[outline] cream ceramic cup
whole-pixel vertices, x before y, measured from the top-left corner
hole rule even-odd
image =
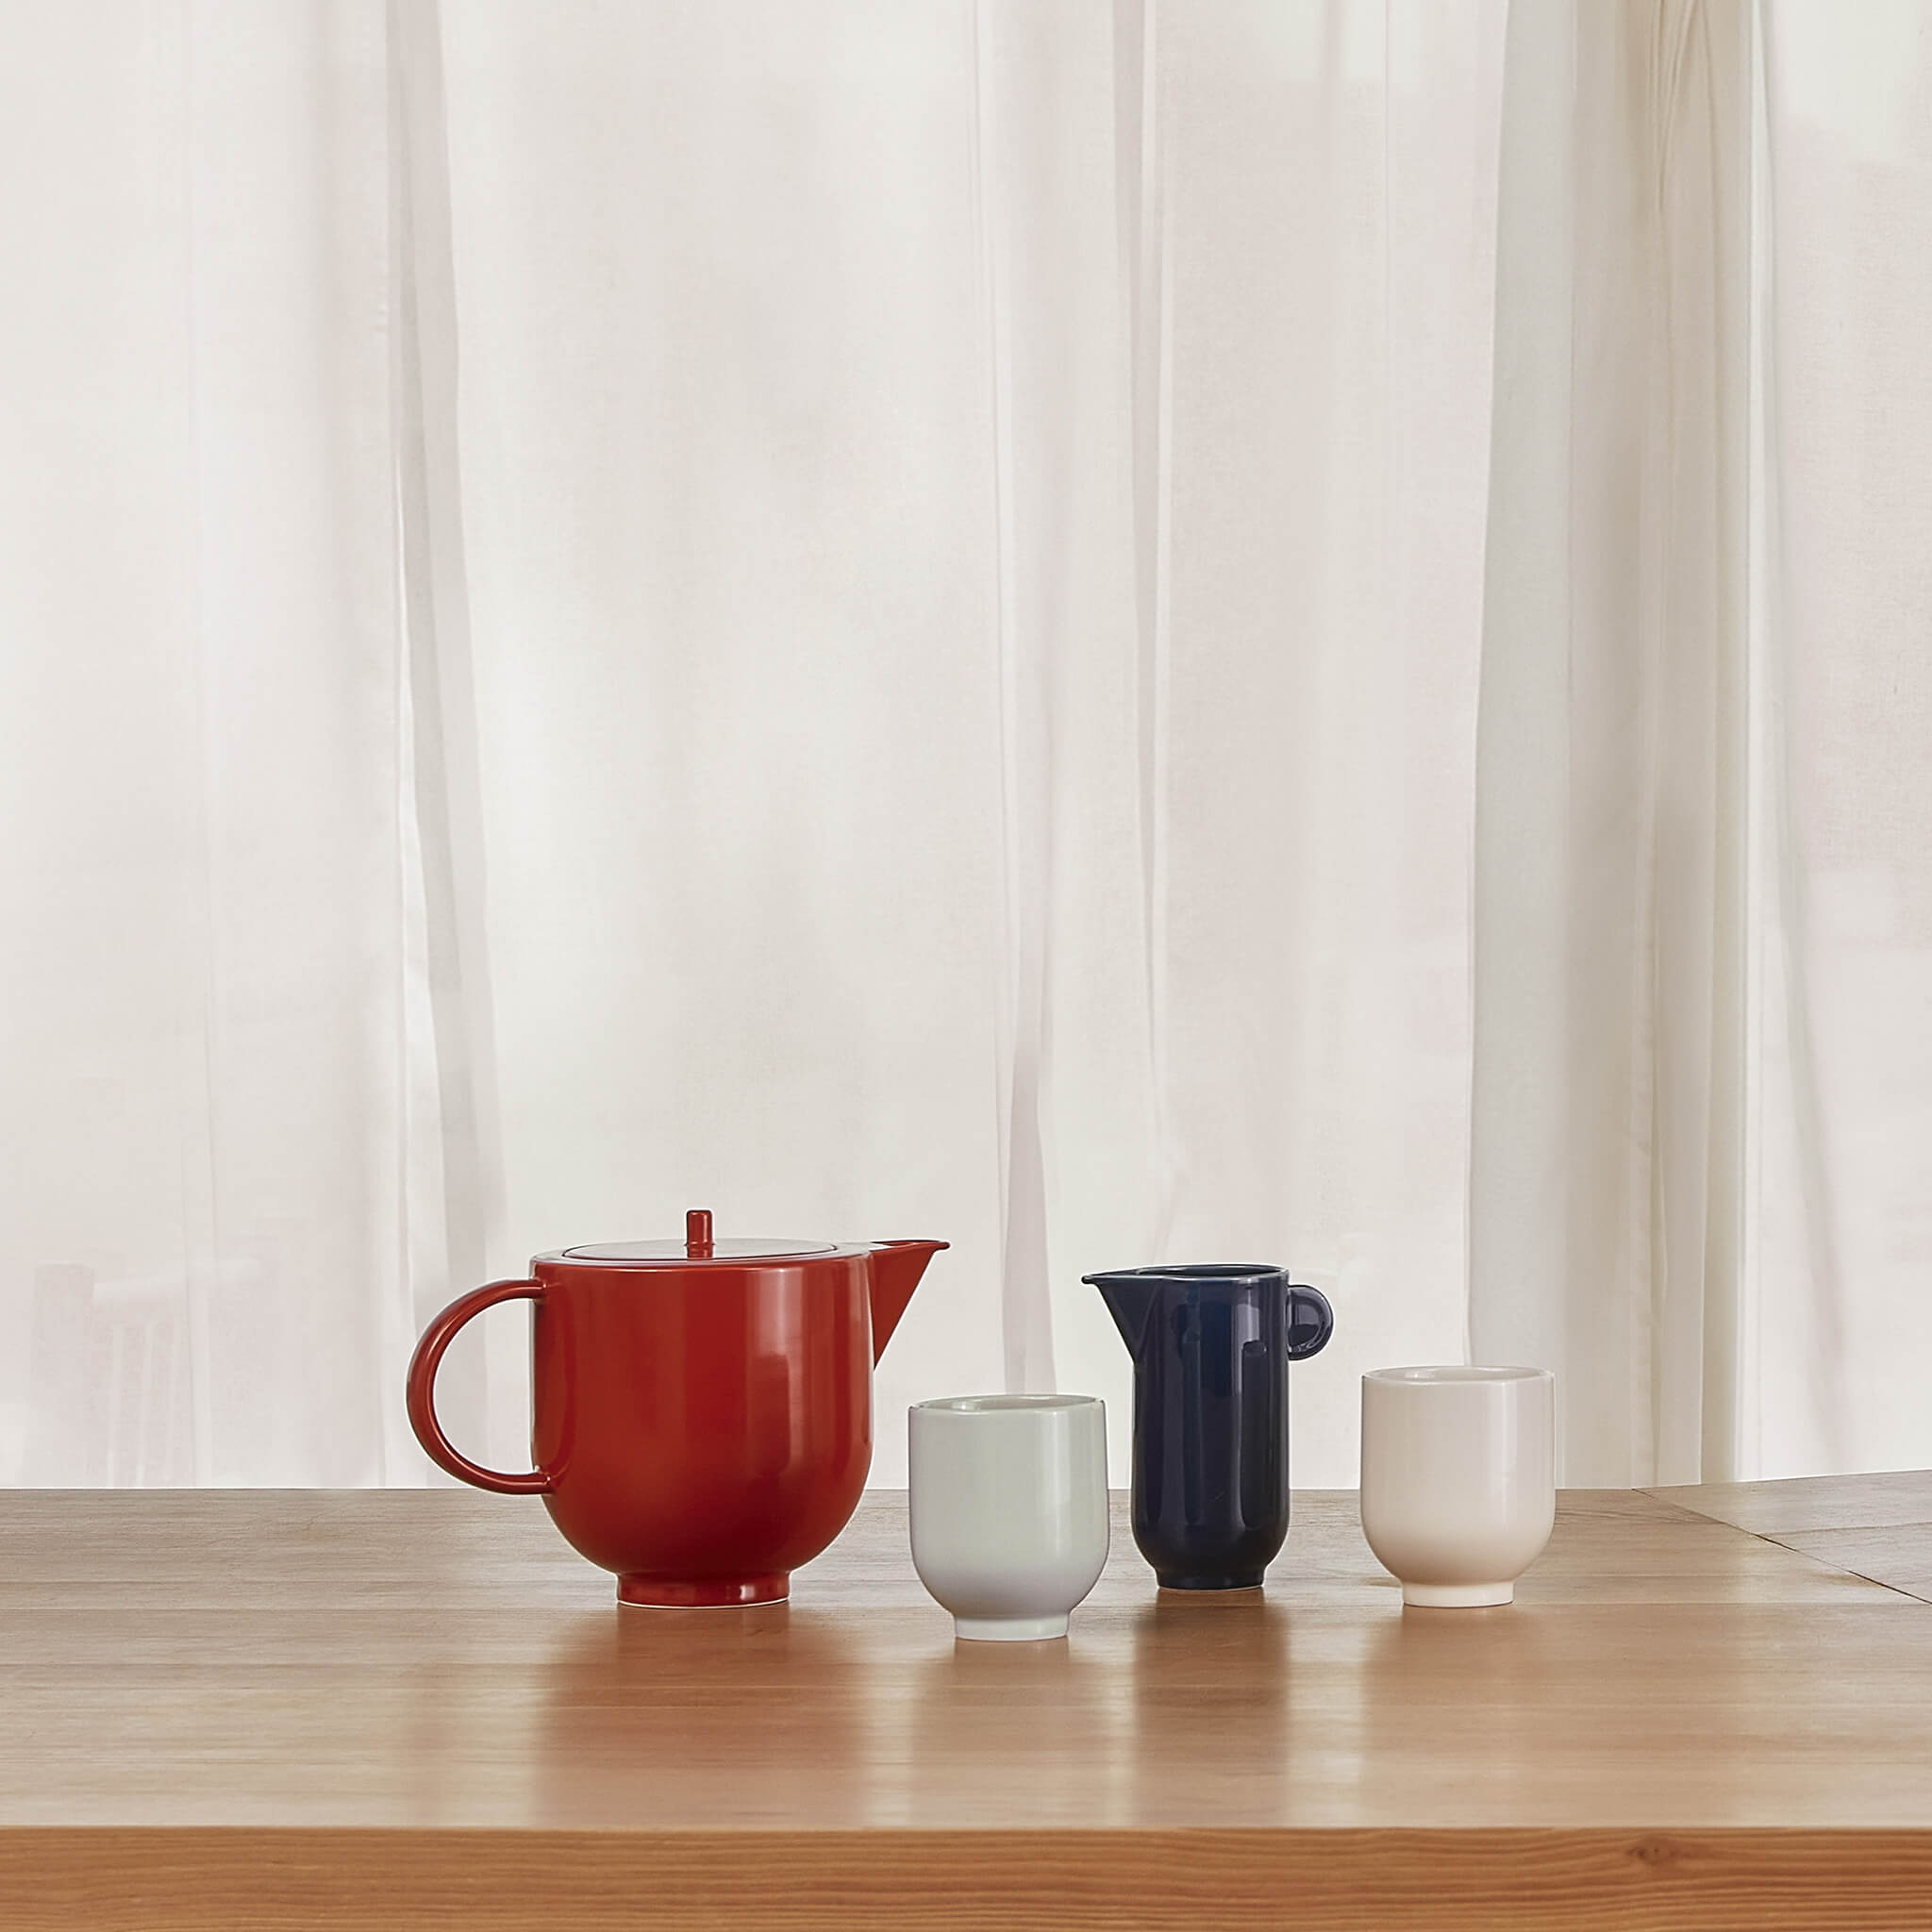
[[[1509,1604],[1516,1579],[1545,1547],[1554,1521],[1554,1375],[1541,1369],[1442,1366],[1383,1369],[1362,1378],[1360,1514],[1364,1534],[1375,1557],[1402,1582],[1405,1604],[1429,1607],[1470,1607]]]
[[[1074,1395],[987,1395],[929,1400],[909,1409],[909,1517],[913,1563],[927,1591],[954,1616],[957,1638],[984,1641],[1027,1641],[1065,1637],[1070,1613],[1090,1592],[1105,1566],[1109,1543],[1104,1405],[1098,1398]]]

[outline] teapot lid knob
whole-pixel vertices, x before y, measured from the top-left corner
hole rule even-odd
[[[692,1257],[708,1257],[713,1255],[712,1215],[709,1210],[695,1208],[688,1211],[686,1219],[686,1256]]]

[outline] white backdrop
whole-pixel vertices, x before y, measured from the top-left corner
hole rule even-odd
[[[1081,1272],[1162,1257],[1279,1257],[1336,1302],[1337,1340],[1295,1378],[1295,1479],[1352,1481],[1358,1371],[1523,1338],[1566,1374],[1573,1481],[1923,1463],[1932,1056],[1932,845],[1923,837],[1927,378],[1918,330],[1932,224],[1932,71],[1917,9],[1675,6],[1628,7],[1629,58],[1558,65],[1593,9],[1548,8],[1569,41],[1507,49],[1503,0],[1217,6],[741,0],[722,5],[120,4],[0,8],[0,698],[6,1108],[0,1138],[0,1477],[31,1482],[417,1482],[400,1381],[414,1330],[454,1291],[560,1243],[672,1231],[699,1204],[729,1233],[949,1238],[883,1363],[876,1480],[901,1482],[907,1401],[1001,1384],[1106,1394],[1123,1474],[1127,1364]],[[1669,149],[1677,192],[1737,210],[1742,417],[1707,429],[1749,543],[1690,549],[1691,582],[1746,585],[1743,616],[1699,645],[1747,667],[1711,700],[1743,749],[1707,824],[1744,869],[1723,985],[1736,1053],[1697,1090],[1736,1107],[1716,1241],[1671,1274],[1649,1236],[1607,1258],[1571,1203],[1668,1195],[1639,1103],[1688,1064],[1647,1009],[1546,966],[1572,928],[1495,924],[1495,881],[1557,867],[1566,903],[1594,904],[1590,845],[1541,838],[1560,772],[1502,785],[1495,692],[1526,678],[1528,743],[1601,724],[1569,709],[1581,632],[1524,607],[1547,531],[1507,511],[1580,424],[1619,421],[1613,388],[1543,409],[1490,382],[1511,341],[1565,345],[1595,217],[1690,43],[1732,90],[1712,139]],[[508,1464],[527,1425],[523,1317],[507,1311],[444,1371],[457,1437]],[[1639,817],[1624,846],[1633,974],[1654,958],[1654,736],[1633,733],[1601,776]],[[1616,1041],[1629,1124],[1563,1080],[1515,1105],[1541,1024]],[[1583,606],[1601,662],[1675,662],[1674,638]],[[1542,1120],[1582,1177],[1524,1196],[1521,1136]],[[1507,266],[1525,211],[1584,240]],[[1580,498],[1562,556],[1624,541]],[[1613,1365],[1589,1341],[1603,1293],[1621,1309]],[[1696,1359],[1664,1351],[1694,1289]]]

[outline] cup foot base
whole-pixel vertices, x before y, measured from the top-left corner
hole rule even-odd
[[[708,1578],[684,1581],[634,1574],[620,1575],[618,1582],[618,1600],[621,1605],[641,1607],[674,1608],[740,1607],[784,1601],[789,1597],[789,1573],[770,1573],[737,1578]]]
[[[1403,1584],[1403,1599],[1406,1605],[1434,1608],[1477,1607],[1505,1606],[1513,1603],[1513,1580],[1496,1583],[1456,1585]]]
[[[955,1631],[957,1640],[975,1641],[1030,1641],[1064,1638],[1068,1634],[1069,1619],[1066,1613],[1055,1616],[1010,1618],[955,1618]]]
[[[1157,1572],[1157,1583],[1160,1590],[1186,1591],[1223,1591],[1262,1588],[1263,1583],[1262,1573],[1215,1574],[1209,1574]]]

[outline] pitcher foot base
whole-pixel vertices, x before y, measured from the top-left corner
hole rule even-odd
[[[1260,1588],[1264,1582],[1262,1573],[1237,1573],[1191,1574],[1157,1572],[1157,1583],[1161,1590],[1194,1592],[1237,1591]]]
[[[785,1601],[789,1595],[789,1573],[770,1573],[738,1578],[715,1578],[683,1581],[634,1574],[620,1575],[618,1582],[619,1604],[641,1607],[682,1608],[704,1607],[738,1607]]]

